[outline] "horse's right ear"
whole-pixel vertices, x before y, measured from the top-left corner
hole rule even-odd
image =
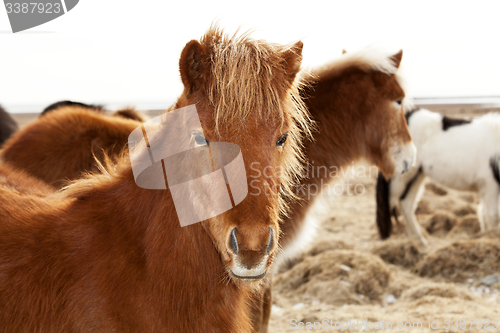
[[[298,41],[287,50],[283,54],[284,61],[284,65],[287,79],[288,79],[290,84],[292,84],[297,74],[300,70],[302,59],[302,55],[303,43],[300,41]]]
[[[389,58],[391,59],[393,63],[396,68],[399,68],[402,58],[403,52],[401,49],[399,52]]]
[[[179,63],[181,79],[187,92],[191,93],[200,88],[206,78],[206,66],[209,62],[209,56],[206,47],[201,44],[196,40],[192,40],[186,44],[181,54]]]

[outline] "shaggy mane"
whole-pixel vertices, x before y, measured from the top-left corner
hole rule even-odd
[[[341,57],[330,62],[320,67],[314,71],[316,75],[330,77],[339,74],[345,70],[354,67],[366,72],[373,70],[382,72],[388,74],[396,74],[398,70],[394,65],[390,58],[394,54],[390,54],[386,51],[376,47],[370,46],[357,51],[344,53]]]
[[[208,98],[215,111],[215,127],[216,131],[222,126],[234,126],[237,121],[242,123],[252,114],[257,113],[259,118],[264,120],[279,119],[282,125],[287,124],[289,128],[288,152],[284,153],[286,176],[282,184],[283,189],[291,198],[295,198],[292,187],[296,184],[303,175],[304,156],[302,150],[302,142],[305,138],[312,139],[312,132],[314,124],[299,93],[303,83],[298,74],[291,86],[282,78],[277,77],[275,73],[284,73],[287,65],[283,58],[283,54],[292,49],[293,44],[282,45],[261,40],[254,40],[250,38],[250,32],[229,36],[216,26],[212,26],[199,42],[209,50],[211,58],[211,76],[207,91]],[[286,215],[287,211],[287,200],[283,199],[280,205],[280,211]]]
[[[349,70],[355,68],[365,72],[378,71],[390,75],[394,75],[396,80],[402,89],[406,92],[407,86],[401,68],[397,68],[393,63],[391,59],[392,54],[376,46],[370,46],[353,52],[347,52],[340,57],[324,65],[308,71],[303,71],[301,74],[302,81],[312,84],[320,78],[323,80],[328,79],[342,75]],[[410,97],[404,97],[404,110],[408,111],[414,108],[414,104]]]
[[[294,44],[282,45],[261,40],[254,40],[250,38],[250,31],[239,35],[227,36],[218,26],[212,26],[205,35],[201,38],[200,43],[208,48],[211,58],[211,79],[207,90],[210,102],[215,109],[216,127],[235,120],[243,121],[256,111],[261,119],[269,119],[276,116],[285,123],[285,114],[289,113],[297,124],[310,135],[309,129],[311,122],[305,106],[298,93],[301,81],[297,78],[291,87],[283,80],[279,80],[275,73],[284,71],[286,64],[283,60],[283,53],[290,50]],[[282,98],[283,94],[288,94],[287,98]]]

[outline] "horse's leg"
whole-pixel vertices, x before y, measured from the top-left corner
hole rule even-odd
[[[268,328],[269,320],[271,315],[272,303],[272,287],[268,286],[264,294],[263,298],[262,319],[262,324],[259,333],[268,333]]]
[[[417,237],[422,245],[426,246],[428,243],[423,235],[419,224],[416,218],[415,211],[417,199],[421,191],[422,185],[424,180],[426,176],[422,172],[418,172],[407,185],[407,187],[400,199],[400,205],[401,211],[404,217],[406,230],[410,237]]]
[[[481,198],[480,209],[478,210],[479,220],[480,220],[481,232],[488,230],[494,229],[498,227],[499,212],[498,203],[498,199],[500,191],[499,187],[495,182],[494,186],[489,186],[485,189],[484,193],[481,193]]]

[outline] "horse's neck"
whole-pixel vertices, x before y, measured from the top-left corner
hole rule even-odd
[[[339,93],[340,81],[333,80],[321,81],[321,77],[319,82],[314,85],[310,91],[306,91],[306,96],[312,96],[304,100],[313,118],[317,123],[319,131],[314,137],[314,142],[310,141],[305,143],[305,152],[308,163],[308,172],[296,189],[297,193],[301,200],[291,203],[289,221],[283,224],[282,228],[285,234],[289,234],[292,236],[284,238],[284,242],[294,239],[293,235],[298,235],[302,234],[303,223],[307,213],[320,193],[336,179],[341,179],[349,174],[352,163],[360,159],[363,150],[359,143],[363,140],[359,122],[355,117],[361,105],[357,96],[343,96]]]
[[[313,87],[314,91],[308,93],[315,96],[305,100],[313,118],[318,124],[319,132],[314,135],[314,142],[305,142],[305,151],[309,166],[308,176],[301,183],[309,185],[315,184],[320,185],[333,177],[341,178],[347,174],[346,169],[363,156],[363,134],[361,120],[356,118],[363,106],[358,96],[344,96],[339,91],[343,81],[330,79],[326,81],[320,81]]]
[[[146,296],[153,315],[166,320],[166,326],[180,328],[188,322],[193,327],[200,324],[199,331],[215,325],[199,319],[204,318],[224,318],[230,315],[244,320],[246,314],[243,307],[244,293],[228,279],[219,255],[209,236],[200,223],[184,227],[180,226],[170,192],[166,190],[146,190],[138,187],[135,183],[130,168],[126,168],[108,184],[103,187],[86,205],[101,210],[107,210],[106,205],[110,205],[109,210],[116,213],[112,221],[118,225],[111,227],[113,235],[108,239],[120,239],[128,237],[141,237],[131,244],[143,244],[140,257],[144,258],[144,263],[137,275],[149,277],[136,289],[149,291]],[[232,325],[233,318],[228,318],[227,322],[218,322],[223,326]],[[129,248],[123,248],[123,252],[134,251]],[[235,332],[235,329],[228,329],[227,332]],[[240,310],[244,314],[233,313]],[[227,331],[221,328],[221,332]]]

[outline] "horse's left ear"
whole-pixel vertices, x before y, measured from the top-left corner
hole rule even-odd
[[[302,58],[303,41],[298,41],[292,46],[284,52],[283,57],[284,67],[286,77],[291,85],[297,74],[300,70]]]
[[[399,52],[389,58],[391,59],[393,63],[396,68],[399,68],[402,58],[403,52],[401,49]]]

